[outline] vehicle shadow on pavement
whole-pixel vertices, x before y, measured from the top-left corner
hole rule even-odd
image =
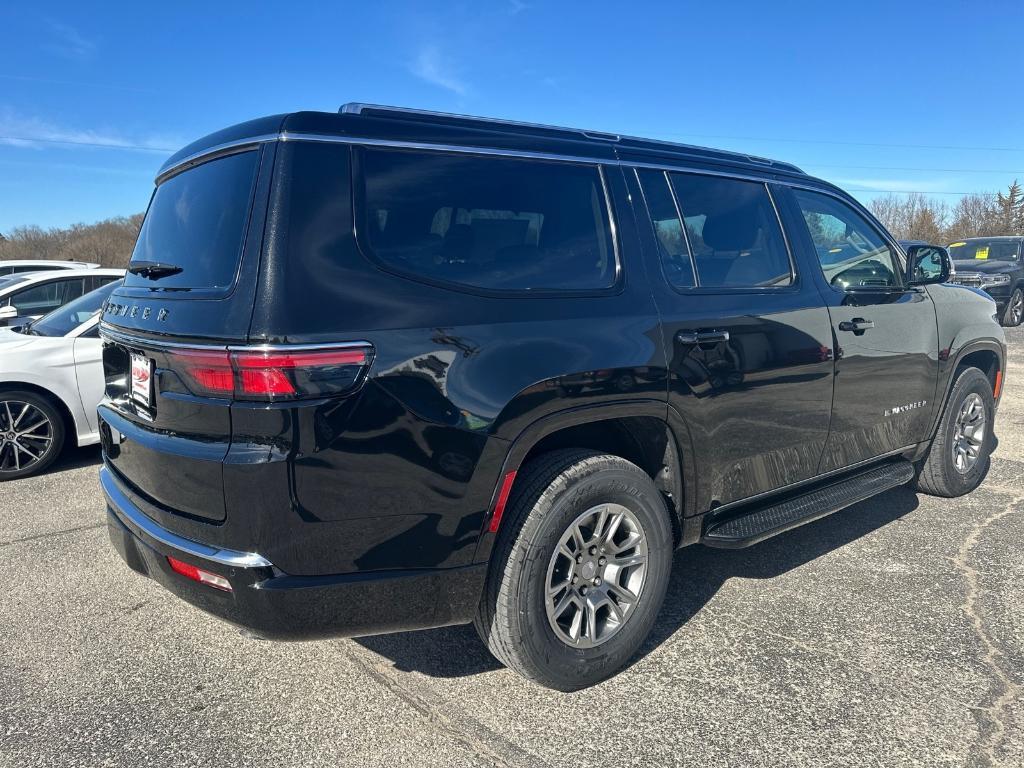
[[[97,466],[103,462],[100,445],[93,445],[81,448],[75,447],[67,447],[50,467],[39,475],[44,475],[62,471],[92,466]]]
[[[677,551],[663,608],[651,633],[631,663],[635,663],[661,645],[701,610],[730,578],[763,579],[775,578],[858,539],[901,518],[918,507],[918,497],[911,489],[902,486],[818,521],[793,530],[748,549],[726,550],[696,546]],[[397,670],[418,672],[433,677],[457,677],[473,675],[501,668],[479,640],[471,625],[361,638],[355,640],[366,648],[391,660]]]

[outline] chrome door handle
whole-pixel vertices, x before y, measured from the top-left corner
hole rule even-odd
[[[867,330],[875,327],[873,321],[862,319],[864,318],[855,318],[851,321],[844,321],[839,323],[839,329],[842,331],[847,331],[857,333],[862,333]]]
[[[709,343],[727,342],[730,338],[729,332],[724,330],[704,331],[691,331],[685,330],[677,332],[676,339],[679,343],[690,345]]]

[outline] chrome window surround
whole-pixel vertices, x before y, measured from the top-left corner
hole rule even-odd
[[[828,189],[827,182],[819,180],[817,184],[790,177],[791,172],[781,169],[766,168],[762,175],[747,174],[740,171],[721,171],[668,162],[650,163],[640,161],[483,147],[323,134],[293,133],[282,131],[276,134],[268,134],[225,143],[203,150],[187,157],[163,171],[156,178],[157,183],[186,168],[214,158],[270,142],[303,141],[377,147],[407,149],[564,162],[635,169],[640,168],[668,172],[691,173],[752,181],[807,190],[832,197],[853,207],[873,225],[895,254],[897,262],[903,267],[900,247],[867,209],[841,190]],[[611,226],[615,236],[615,218],[611,216]],[[780,286],[773,290],[784,290],[792,286]],[[609,214],[611,215],[611,201],[608,197]],[[788,238],[783,227],[783,233],[789,247]],[[618,249],[617,235],[613,241]],[[776,205],[773,194],[772,203]]]

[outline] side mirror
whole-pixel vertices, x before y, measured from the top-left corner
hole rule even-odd
[[[908,257],[907,278],[908,283],[912,286],[943,283],[948,281],[952,273],[952,262],[946,249],[938,246],[918,245],[909,248],[907,253]]]
[[[9,305],[9,306],[0,307],[0,327],[7,326],[11,320],[16,319],[19,315],[17,308]]]

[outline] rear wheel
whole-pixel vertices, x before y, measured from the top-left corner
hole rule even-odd
[[[0,481],[14,479],[40,472],[50,465],[60,453],[64,440],[64,423],[58,411],[48,399],[29,391],[0,391]]]
[[[1024,319],[1024,289],[1019,287],[1014,290],[1009,299],[1002,320],[1002,325],[1009,327],[1018,327]]]
[[[616,673],[627,663],[650,632],[667,589],[672,557],[672,531],[665,502],[647,474],[637,466],[617,456],[577,450],[561,450],[539,457],[521,471],[498,539],[485,592],[475,623],[478,633],[498,659],[527,678],[553,689],[569,691],[590,686]]]
[[[993,443],[992,427],[994,412],[994,398],[991,384],[987,376],[976,368],[964,368],[958,371],[933,443],[920,469],[917,481],[917,489],[932,495],[947,497],[961,496],[972,491],[980,484],[988,470]]]

